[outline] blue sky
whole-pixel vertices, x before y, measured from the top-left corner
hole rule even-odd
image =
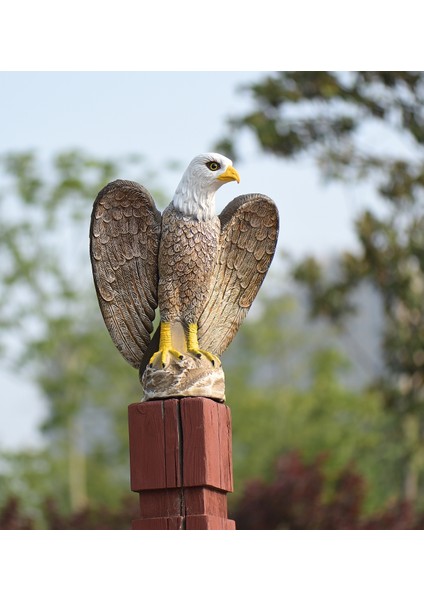
[[[143,154],[152,168],[163,171],[161,183],[170,196],[178,183],[180,172],[169,173],[162,167],[168,160],[177,160],[185,166],[195,154],[209,150],[217,139],[226,133],[226,118],[249,108],[249,95],[237,91],[239,86],[259,79],[264,72],[170,72],[30,72],[0,73],[0,151],[35,149],[47,157],[58,150],[80,148],[102,156],[118,156],[133,152]],[[239,193],[259,191],[273,197],[281,209],[282,223],[281,243],[290,251],[298,253],[313,251],[324,253],[354,243],[351,228],[352,217],[363,204],[362,193],[346,192],[334,186],[322,188],[315,170],[303,162],[283,163],[271,157],[260,156],[251,137],[244,135],[241,151],[243,160],[237,166],[241,174],[241,182],[237,189],[227,186],[220,191],[218,209]]]

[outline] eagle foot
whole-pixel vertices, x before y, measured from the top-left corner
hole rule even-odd
[[[162,368],[165,368],[168,356],[170,354],[179,360],[183,360],[183,355],[178,351],[172,347],[171,338],[171,327],[169,323],[164,322],[161,325],[159,346],[159,350],[152,355],[149,362],[149,366],[152,366],[158,356],[160,356],[161,360]]]
[[[188,348],[188,352],[189,352],[197,357],[195,358],[201,359],[202,355],[206,357],[212,364],[214,366],[220,366],[221,362],[219,358],[213,354],[207,351],[203,350],[199,348]]]
[[[197,334],[198,330],[197,324],[190,323],[188,326],[187,343],[187,348],[188,352],[194,355],[199,359],[204,356],[211,362],[213,366],[220,366],[221,363],[218,357],[211,353],[205,350],[199,349],[198,336]]]
[[[149,362],[149,366],[151,367],[155,361],[159,355],[161,359],[162,368],[165,368],[168,356],[168,352],[170,354],[179,360],[183,360],[183,355],[172,347],[167,347],[162,349],[161,349],[153,354]]]

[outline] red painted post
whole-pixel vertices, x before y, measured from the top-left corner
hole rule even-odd
[[[227,518],[227,493],[233,491],[231,434],[231,417],[229,408],[224,404],[202,397],[185,397],[130,404],[129,409],[129,429],[131,489],[140,495],[140,517],[132,522],[133,529],[185,529],[189,530],[208,529],[235,529],[235,522]]]

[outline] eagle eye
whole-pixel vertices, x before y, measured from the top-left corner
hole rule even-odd
[[[215,161],[210,161],[206,163],[206,166],[212,171],[216,171],[220,169],[221,167],[220,163],[219,163]]]

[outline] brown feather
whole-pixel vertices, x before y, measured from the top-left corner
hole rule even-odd
[[[161,217],[149,192],[143,186],[130,181],[118,180],[109,184],[100,191],[94,203],[90,229],[90,255],[96,291],[101,311],[112,340],[125,359],[134,367],[139,368],[150,340],[157,301],[158,264],[157,260],[161,226]]]
[[[278,235],[279,223],[278,211],[274,202],[269,198],[260,194],[250,194],[237,197],[220,214],[221,232],[219,243],[219,254],[212,280],[210,292],[198,323],[199,346],[217,355],[222,354],[231,342],[257,294],[274,255]]]

